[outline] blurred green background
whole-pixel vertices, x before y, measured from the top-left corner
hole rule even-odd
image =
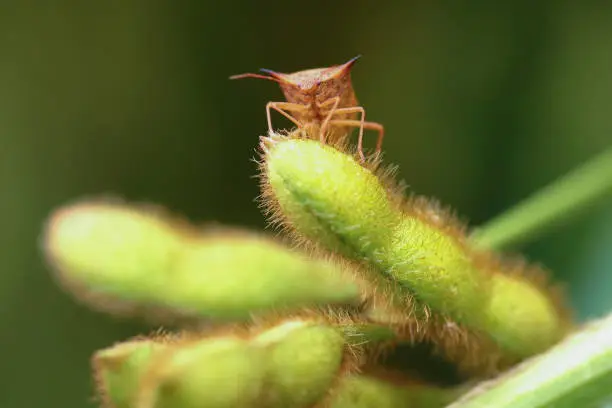
[[[476,225],[497,214],[612,143],[612,3],[559,1],[519,2],[481,1],[453,2],[279,1],[113,1],[99,2],[3,3],[0,9],[0,161],[2,265],[0,279],[0,408],[93,407],[88,358],[94,350],[148,329],[136,322],[117,321],[77,305],[54,285],[41,259],[38,237],[46,216],[57,206],[85,196],[107,194],[162,204],[199,222],[214,221],[262,230],[266,224],[254,201],[258,192],[253,159],[258,136],[266,131],[264,103],[283,99],[277,85],[263,80],[228,81],[227,76],[264,67],[284,72],[342,63],[359,53],[363,55],[353,69],[353,80],[361,103],[366,107],[369,119],[386,125],[386,160],[400,165],[400,175],[416,192],[436,197]],[[548,266],[558,279],[568,283],[572,303],[582,319],[594,318],[612,308],[612,204],[595,207],[585,217],[521,248],[530,259]],[[288,125],[278,116],[274,120],[279,127]]]

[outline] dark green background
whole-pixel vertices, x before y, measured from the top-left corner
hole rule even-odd
[[[0,7],[0,232],[2,254],[0,282],[0,408],[59,407],[88,407],[91,392],[88,358],[93,351],[145,329],[130,322],[120,322],[77,306],[53,284],[40,256],[38,237],[46,215],[59,205],[84,196],[115,194],[132,200],[157,202],[199,221],[212,220],[259,229],[266,225],[253,200],[258,193],[252,159],[258,136],[266,131],[264,102],[282,99],[276,84],[264,80],[227,81],[227,76],[264,67],[286,72],[341,63],[358,54],[364,54],[353,70],[354,85],[370,119],[385,124],[387,160],[400,165],[401,175],[416,192],[437,197],[475,224],[483,222],[612,143],[612,7],[609,2],[540,1],[532,2],[446,2],[425,0],[400,2],[333,1],[126,1],[82,2],[4,2]],[[588,215],[524,248],[529,257],[553,269],[558,279],[570,282],[572,301],[583,319],[596,316],[611,308],[612,270],[612,212],[609,204],[590,211]]]

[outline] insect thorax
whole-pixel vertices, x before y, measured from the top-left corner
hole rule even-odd
[[[293,112],[294,116],[303,123],[317,122],[320,123],[326,118],[333,106],[330,101],[337,96],[340,98],[336,109],[340,108],[355,107],[358,103],[350,82],[338,80],[328,80],[309,89],[304,89],[297,85],[293,84],[281,84],[281,88],[285,97],[288,102],[302,105],[308,108],[301,112]],[[353,119],[359,116],[355,113],[349,114],[340,114],[334,115],[333,119]]]

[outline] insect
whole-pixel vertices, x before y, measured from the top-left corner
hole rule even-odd
[[[360,56],[356,56],[344,64],[323,68],[317,68],[289,73],[283,73],[272,71],[268,69],[260,69],[268,75],[248,73],[231,76],[230,79],[251,78],[267,79],[278,83],[286,99],[286,102],[268,102],[266,106],[267,119],[269,131],[272,132],[271,110],[275,110],[290,120],[299,128],[303,128],[314,125],[319,128],[319,138],[322,143],[342,140],[348,136],[351,128],[359,127],[358,150],[361,161],[366,160],[363,151],[363,137],[364,129],[378,130],[378,137],[376,151],[380,152],[384,135],[384,127],[378,123],[365,121],[365,111],[363,107],[359,106],[352,85],[350,76],[351,68]]]

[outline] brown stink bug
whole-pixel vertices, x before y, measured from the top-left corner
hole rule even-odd
[[[384,135],[384,127],[378,123],[365,121],[365,111],[363,107],[359,106],[351,83],[350,72],[353,65],[360,56],[356,56],[344,64],[323,68],[310,69],[287,74],[264,69],[259,70],[269,75],[250,73],[231,76],[230,79],[249,78],[260,78],[274,81],[279,83],[287,102],[268,102],[266,108],[269,131],[272,132],[271,109],[275,110],[290,120],[299,128],[315,125],[319,130],[319,137],[321,142],[341,140],[349,135],[350,128],[359,127],[358,150],[361,160],[365,160],[363,152],[363,135],[364,129],[370,129],[377,130],[379,134],[375,151],[380,152]]]

